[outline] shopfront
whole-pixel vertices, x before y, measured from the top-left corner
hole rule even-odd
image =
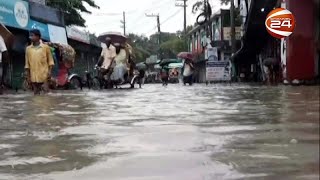
[[[89,71],[92,72],[95,64],[100,55],[101,51],[101,47],[98,47],[98,46],[91,43],[94,40],[90,40],[90,34],[86,32],[80,30],[74,27],[67,27],[66,30],[67,31],[68,43],[75,49],[76,53],[76,59],[74,69],[73,67],[72,72],[82,76],[84,75],[85,71]]]

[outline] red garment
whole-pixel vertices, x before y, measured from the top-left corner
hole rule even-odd
[[[59,66],[59,70],[57,80],[57,82],[59,86],[63,86],[66,85],[66,84],[68,80],[68,68],[63,64],[65,63],[60,63]]]

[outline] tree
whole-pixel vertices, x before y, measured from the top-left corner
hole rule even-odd
[[[172,39],[165,42],[160,45],[163,54],[163,58],[176,58],[177,54],[180,52],[185,51],[186,47],[187,48],[184,40],[181,38],[177,36],[173,38]]]
[[[81,15],[80,12],[83,12],[91,14],[91,13],[84,5],[84,3],[86,3],[90,6],[95,8],[99,8],[100,7],[95,4],[94,0],[47,0],[47,5],[54,8],[61,10],[63,13],[64,11],[65,23],[67,25],[75,25],[84,27],[85,25],[85,21]]]

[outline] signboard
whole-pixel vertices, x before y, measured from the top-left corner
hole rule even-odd
[[[56,43],[64,44],[68,44],[66,33],[66,32],[65,28],[49,24],[48,27],[50,39],[51,42]]]
[[[21,29],[28,29],[29,22],[30,18],[29,13],[29,6],[27,2],[19,0],[0,0],[0,22],[8,26],[9,26]]]
[[[207,54],[208,60],[209,62],[214,61],[218,61],[218,49],[215,47],[209,47],[211,48],[207,48]]]
[[[224,27],[223,30],[223,39],[226,40],[231,40],[231,28],[229,27]],[[241,38],[241,27],[235,27],[236,36],[236,40],[240,40]]]
[[[41,34],[41,38],[45,40],[50,40],[49,32],[48,27],[48,25],[43,23],[32,20],[30,20],[28,28],[28,30],[34,29],[38,29],[39,30]]]
[[[74,27],[66,27],[67,33],[68,38],[81,42],[88,44],[90,44],[90,38],[88,33],[80,30]]]
[[[213,62],[207,62],[206,67],[206,81],[230,81],[231,79],[231,62],[229,61],[217,61]]]

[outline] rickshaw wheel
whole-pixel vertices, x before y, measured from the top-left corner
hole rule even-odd
[[[93,90],[103,89],[102,88],[100,82],[98,78],[94,78],[92,81],[92,86],[91,86]]]
[[[69,87],[72,89],[77,89],[75,90],[81,89],[81,82],[78,78],[74,77],[70,80]]]

